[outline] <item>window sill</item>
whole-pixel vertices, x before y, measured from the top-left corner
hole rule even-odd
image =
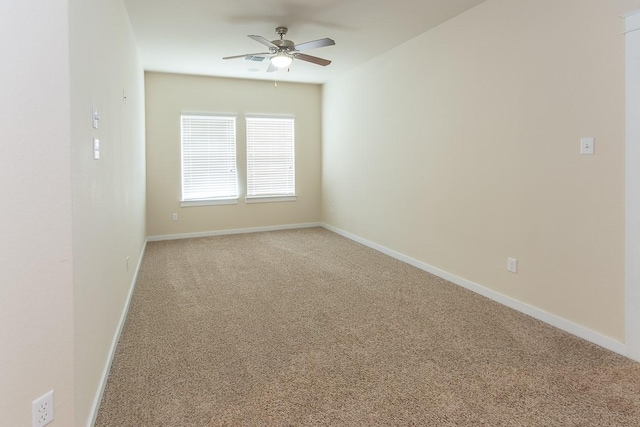
[[[297,200],[296,194],[291,196],[275,196],[253,197],[248,197],[244,199],[247,204],[258,203],[284,202],[293,202]]]
[[[218,199],[200,200],[180,201],[180,206],[183,207],[204,206],[219,205],[227,205],[238,204],[238,198],[232,199]]]

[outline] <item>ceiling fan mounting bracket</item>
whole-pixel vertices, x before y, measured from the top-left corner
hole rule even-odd
[[[278,34],[279,35],[281,39],[287,34],[288,30],[288,28],[283,26],[280,26],[276,28],[276,34]]]

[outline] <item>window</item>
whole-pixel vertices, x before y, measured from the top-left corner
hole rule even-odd
[[[236,154],[236,118],[228,116],[202,115],[190,115],[182,114],[181,119],[182,192],[182,206],[209,204],[237,203],[238,192],[237,183]]]
[[[247,202],[268,201],[284,201],[295,200],[294,118],[247,117],[246,121],[247,129]]]

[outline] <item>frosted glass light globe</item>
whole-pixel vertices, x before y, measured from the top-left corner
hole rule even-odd
[[[288,66],[292,63],[292,58],[290,56],[283,52],[279,52],[279,53],[272,57],[271,58],[271,63],[275,66],[279,68],[283,68]]]

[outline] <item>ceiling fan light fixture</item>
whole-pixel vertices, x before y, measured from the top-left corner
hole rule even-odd
[[[288,67],[291,63],[293,58],[286,53],[284,52],[280,52],[275,55],[271,57],[271,63],[276,67],[281,68]]]

